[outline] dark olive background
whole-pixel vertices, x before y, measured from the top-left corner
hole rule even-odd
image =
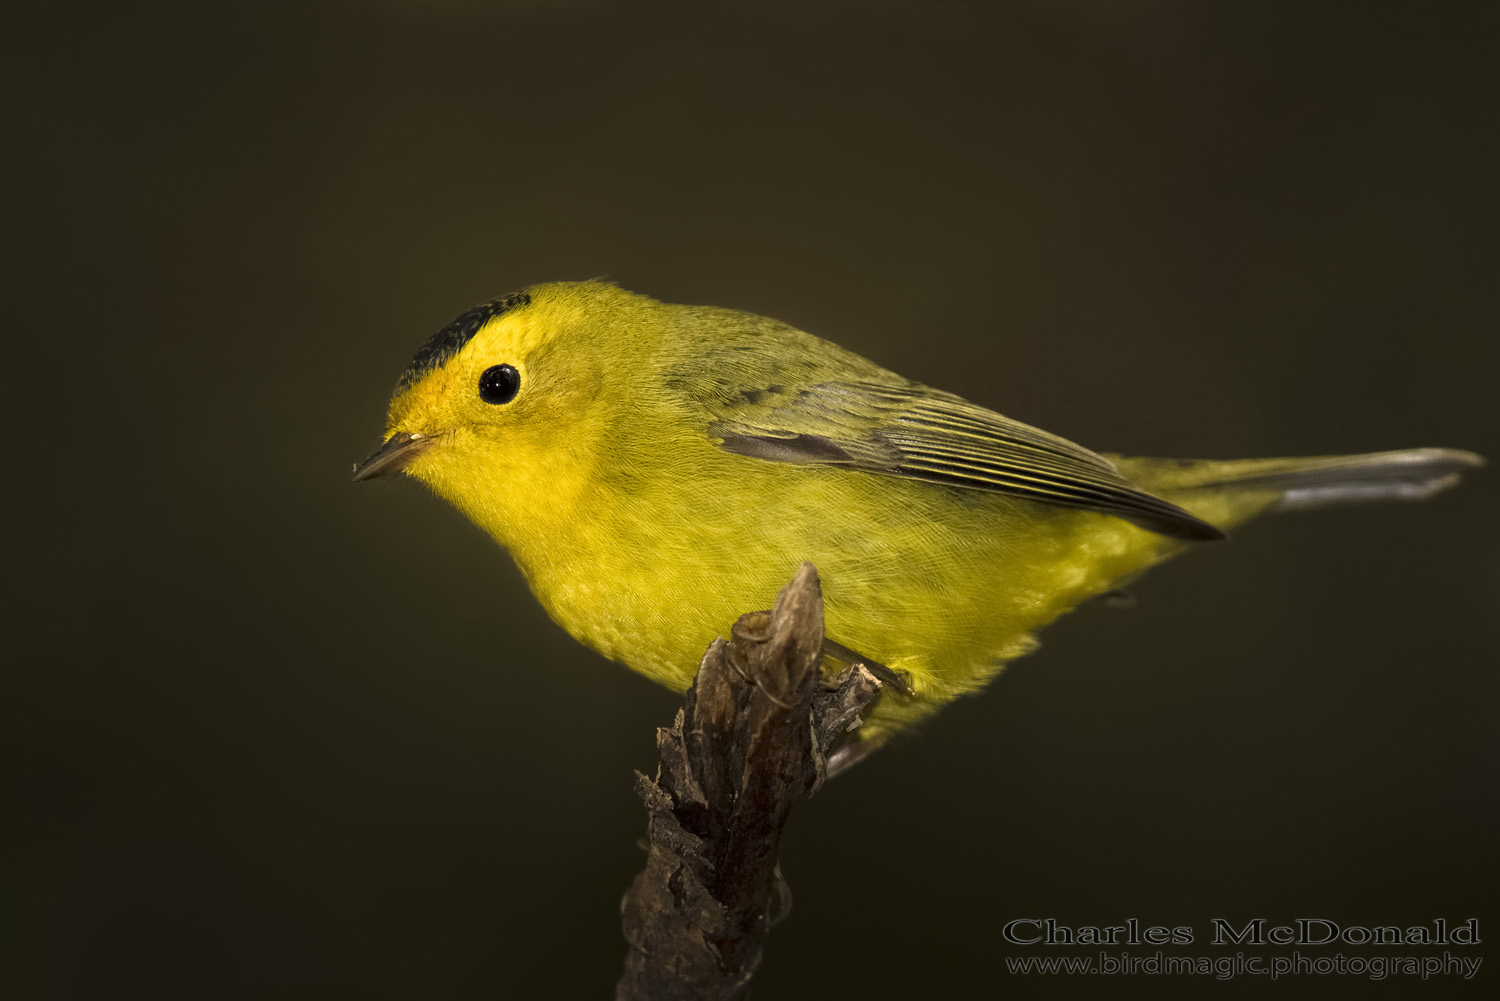
[[[12,606],[4,706],[6,850],[0,899],[0,995],[17,998],[608,997],[623,954],[616,903],[642,859],[631,771],[654,767],[653,737],[679,700],[571,642],[542,612],[501,550],[414,482],[349,483],[350,464],[378,442],[389,389],[419,341],[468,304],[534,281],[605,275],[663,299],[740,307],[786,319],[902,371],[1105,451],[1226,457],[1451,445],[1499,456],[1494,21],[1402,5],[1038,2],[802,5],[700,11],[669,5],[416,3],[55,9],[6,28],[8,438]],[[1475,981],[1398,979],[1381,989],[1405,997],[1479,993],[1496,975],[1498,497],[1493,469],[1430,505],[1357,508],[1264,521],[1150,575],[1132,612],[1089,606],[1046,632],[1044,649],[796,812],[783,857],[797,906],[771,937],[756,997],[1199,996],[1209,988],[1287,998],[1367,990],[1360,978],[1019,977],[1002,960],[1058,951],[1005,944],[998,929],[1012,917],[1193,926],[1192,955],[1233,956],[1209,941],[1214,917],[1404,925],[1479,917],[1486,966]]]

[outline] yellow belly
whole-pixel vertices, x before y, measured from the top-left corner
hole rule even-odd
[[[712,491],[687,493],[670,485],[703,477],[640,476],[620,482],[609,501],[574,513],[567,530],[516,556],[538,597],[560,624],[587,645],[680,692],[690,684],[706,646],[745,611],[769,607],[804,559],[814,562],[823,580],[828,637],[910,676],[915,697],[884,697],[871,723],[890,726],[922,716],[943,702],[983,685],[1005,662],[1032,648],[1034,630],[1183,545],[1110,516],[1038,505],[1004,496],[825,467],[792,466],[725,457],[736,476],[719,476]]]

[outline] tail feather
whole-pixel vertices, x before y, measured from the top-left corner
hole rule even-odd
[[[1464,472],[1484,466],[1485,459],[1469,451],[1441,448],[1424,448],[1353,455],[1219,461],[1199,460],[1120,459],[1121,471],[1148,489],[1162,495],[1222,528],[1265,510],[1299,510],[1354,502],[1396,500],[1423,500],[1458,484]]]
[[[1254,460],[1228,465],[1238,473],[1225,478],[1209,479],[1195,486],[1203,488],[1227,487],[1280,491],[1283,497],[1274,506],[1281,510],[1305,509],[1331,504],[1377,500],[1423,500],[1458,484],[1464,472],[1484,465],[1484,459],[1476,454],[1456,449],[1426,448],[1354,455],[1291,459]]]

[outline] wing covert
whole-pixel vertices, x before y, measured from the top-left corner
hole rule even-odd
[[[975,405],[959,397],[915,384],[892,386],[860,381],[830,381],[802,387],[769,386],[745,391],[723,404],[707,430],[723,450],[769,461],[830,465],[966,488],[1005,493],[1041,503],[1093,510],[1117,516],[1164,535],[1193,540],[1224,538],[1221,531],[1184,510],[1131,484],[1107,459],[1072,442]]]

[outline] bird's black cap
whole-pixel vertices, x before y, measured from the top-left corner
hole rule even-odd
[[[422,344],[398,382],[397,394],[407,390],[429,372],[442,366],[462,349],[488,321],[504,313],[529,305],[531,298],[526,291],[517,291],[471,308],[457,317]]]

